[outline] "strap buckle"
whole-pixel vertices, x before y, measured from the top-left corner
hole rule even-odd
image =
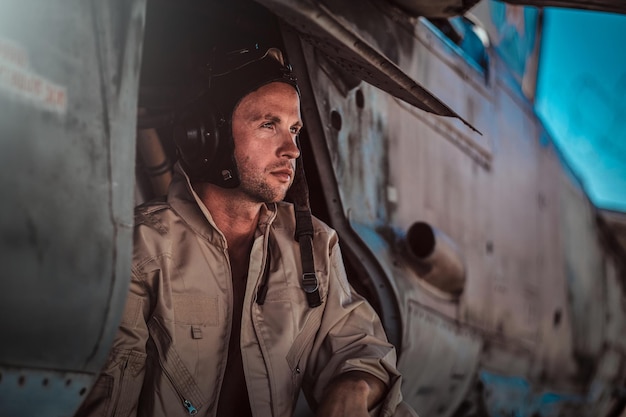
[[[309,294],[316,292],[319,288],[319,283],[316,274],[313,272],[307,272],[302,274],[302,286],[305,292]]]
[[[313,308],[322,305],[321,298],[319,292],[319,283],[315,273],[313,272],[305,272],[302,276],[302,286],[306,296],[309,307]]]

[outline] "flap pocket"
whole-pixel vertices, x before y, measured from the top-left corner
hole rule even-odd
[[[87,416],[129,416],[132,409],[136,408],[143,382],[146,354],[130,350],[124,350],[112,349],[107,362],[85,401],[75,415],[76,417]]]
[[[121,375],[118,381],[119,386],[117,388],[118,392],[117,399],[117,403],[113,415],[125,416],[130,415],[131,411],[136,407],[143,382],[143,376],[145,365],[146,354],[142,352],[131,351],[121,365]]]

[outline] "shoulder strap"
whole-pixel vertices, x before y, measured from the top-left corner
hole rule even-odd
[[[296,172],[294,182],[289,191],[289,195],[294,204],[296,225],[295,234],[294,239],[299,242],[303,275],[302,273],[301,285],[305,293],[309,307],[314,308],[320,306],[322,303],[319,290],[319,282],[315,272],[315,268],[313,250],[313,240],[314,230],[312,222],[312,216],[309,203],[309,194],[301,156],[296,159]],[[270,256],[268,252],[264,270],[263,280],[258,290],[256,302],[260,305],[263,305],[267,292]],[[300,148],[299,139],[298,141],[298,148]]]
[[[313,249],[312,245],[314,232],[309,202],[309,192],[303,166],[301,154],[296,160],[296,172],[294,182],[290,190],[290,194],[294,203],[296,224],[295,239],[299,241],[303,274],[301,284],[307,298],[308,303],[311,308],[316,307],[322,304],[319,289],[319,282],[315,272]],[[298,146],[300,149],[299,138],[298,140]]]

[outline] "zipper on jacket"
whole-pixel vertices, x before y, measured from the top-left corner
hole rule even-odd
[[[197,410],[192,404],[189,400],[184,399],[183,402],[184,405],[190,415],[194,415],[197,414]]]
[[[171,343],[171,339],[168,340],[168,336],[164,329],[157,318],[153,317],[148,324],[148,329],[154,341],[154,346],[157,352],[158,363],[161,370],[169,382],[172,388],[179,398],[182,406],[186,409],[189,415],[194,415],[198,413],[198,409],[202,408],[205,402],[202,393],[178,356],[174,349],[164,352],[161,343]],[[181,376],[185,378],[181,385],[186,387],[186,391],[189,396],[183,394],[181,387],[177,384],[177,380],[174,379],[170,370],[176,375],[177,371],[184,373]],[[169,357],[168,362],[172,364],[172,368],[167,367],[164,361],[166,357]],[[195,405],[187,398],[192,398],[197,404]]]
[[[159,363],[162,370],[166,376],[174,390],[182,401],[183,405],[187,410],[190,415],[194,415],[198,412],[194,405],[182,395],[178,387],[174,382],[171,376],[164,366],[159,355]]]

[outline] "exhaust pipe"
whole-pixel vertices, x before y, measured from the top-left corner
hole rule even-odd
[[[416,222],[409,227],[405,237],[405,243],[408,254],[416,271],[420,277],[434,287],[451,295],[458,296],[463,292],[466,280],[466,268],[463,260],[454,241],[443,233],[425,222]]]

